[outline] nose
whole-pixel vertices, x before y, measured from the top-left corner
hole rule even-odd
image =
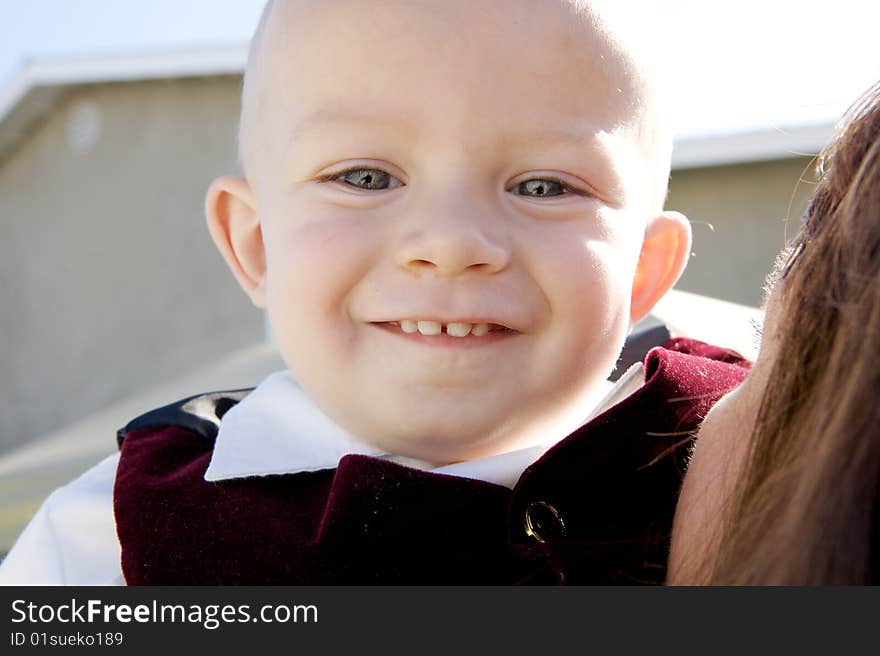
[[[505,270],[510,261],[510,248],[500,229],[492,230],[491,221],[473,217],[473,212],[452,209],[445,211],[435,208],[426,221],[418,221],[407,230],[399,241],[396,250],[396,260],[398,265],[414,273],[432,273],[443,276],[455,275],[469,271],[492,274]]]

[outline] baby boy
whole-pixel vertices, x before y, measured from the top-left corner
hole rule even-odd
[[[272,376],[252,392],[198,397],[144,416],[125,427],[121,451],[48,500],[3,565],[7,578],[84,583],[570,582],[615,580],[604,547],[578,533],[578,526],[647,522],[655,483],[649,480],[620,521],[617,502],[583,512],[621,457],[596,454],[597,445],[647,432],[639,418],[653,416],[662,428],[646,394],[581,428],[616,363],[629,328],[677,281],[690,250],[690,227],[682,215],[662,209],[670,163],[670,144],[647,70],[595,7],[578,0],[275,1],[268,4],[252,46],[244,85],[240,140],[244,176],[215,180],[205,202],[211,236],[252,303],[267,311],[279,352],[290,370]],[[707,388],[668,383],[665,396],[715,398],[739,377],[737,366],[684,354],[690,347],[680,342],[654,370],[688,370],[689,357],[709,372]],[[614,528],[615,554],[634,553],[628,533]],[[195,406],[207,403],[220,429]],[[682,428],[679,403],[669,431]]]

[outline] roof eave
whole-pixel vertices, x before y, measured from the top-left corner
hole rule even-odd
[[[239,74],[244,70],[247,56],[247,45],[238,45],[205,49],[131,54],[119,56],[51,58],[27,61],[19,71],[0,88],[0,159],[15,146],[35,121],[49,113],[56,102],[69,88],[83,84]]]
[[[827,120],[798,125],[760,128],[751,130],[715,134],[687,135],[675,139],[672,157],[672,168],[676,170],[753,162],[816,156],[833,135],[835,120]]]

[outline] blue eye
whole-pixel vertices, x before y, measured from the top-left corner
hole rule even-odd
[[[566,186],[559,182],[551,179],[531,179],[519,183],[514,189],[514,194],[537,198],[562,195],[570,191]]]
[[[381,190],[398,187],[402,184],[397,178],[379,169],[374,169],[364,168],[362,169],[353,169],[340,173],[336,179],[340,180],[346,184],[365,190]]]

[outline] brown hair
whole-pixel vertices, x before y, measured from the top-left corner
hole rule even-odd
[[[846,114],[833,141],[820,158],[818,185],[802,228],[793,241],[788,262],[780,268],[778,348],[769,376],[768,385],[751,437],[747,463],[728,508],[721,541],[709,582],[715,584],[821,585],[876,584],[880,581],[880,340],[880,84],[876,84]]]

